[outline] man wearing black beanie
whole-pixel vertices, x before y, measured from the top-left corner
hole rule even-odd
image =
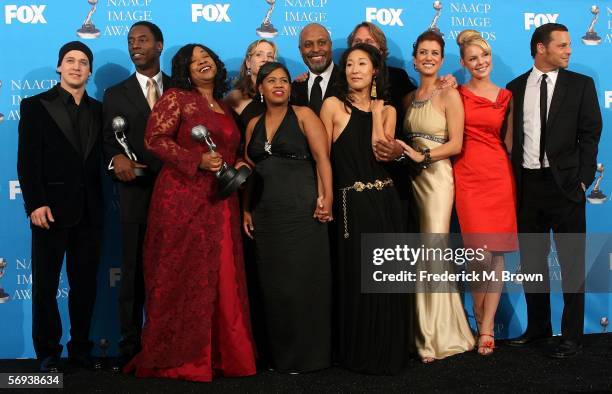
[[[78,367],[92,367],[91,354],[92,343],[89,338],[91,319],[96,296],[97,270],[99,260],[102,220],[101,153],[101,104],[86,93],[85,86],[92,70],[93,54],[85,44],[75,41],[65,44],[59,51],[57,69],[61,82],[52,89],[21,101],[17,169],[27,214],[31,222],[32,240],[32,331],[34,347],[40,363],[40,372],[61,372],[60,364],[62,327],[56,299],[63,260],[66,255],[66,269],[70,289],[68,300],[71,329],[67,345],[69,360]]]

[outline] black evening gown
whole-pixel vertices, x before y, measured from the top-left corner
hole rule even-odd
[[[347,126],[332,146],[332,158],[336,207],[335,218],[337,230],[336,239],[338,303],[338,362],[347,368],[358,372],[374,374],[395,374],[400,371],[407,357],[407,332],[408,298],[406,294],[362,294],[360,278],[361,233],[384,233],[405,232],[406,224],[401,215],[401,205],[397,190],[392,185],[379,190],[373,189],[360,192],[350,190],[346,192],[346,214],[349,237],[345,238],[341,188],[351,186],[357,181],[365,183],[388,179],[390,175],[386,168],[375,160],[371,147],[372,115],[352,107],[352,112]]]
[[[286,114],[270,144],[266,141],[265,116],[261,117],[254,129],[248,148],[248,155],[255,163],[252,205],[257,270],[262,294],[268,344],[267,358],[272,367],[285,372],[307,372],[328,367],[331,362],[331,273],[327,225],[319,222],[313,218],[317,195],[317,178],[315,166],[306,138],[300,129],[298,119],[290,105]]]

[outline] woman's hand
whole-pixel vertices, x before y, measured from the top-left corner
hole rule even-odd
[[[223,162],[222,156],[216,152],[209,151],[211,152],[202,153],[201,160],[199,168],[203,170],[207,170],[212,172],[216,172],[220,170],[222,166]]]
[[[316,204],[316,208],[313,217],[323,223],[329,222],[333,220],[332,213],[331,215],[332,209],[332,197],[327,198],[323,196],[318,196]]]
[[[402,147],[404,150],[404,154],[405,154],[413,161],[417,163],[420,163],[424,161],[425,157],[426,156],[422,153],[417,151],[411,147],[411,146],[400,140],[396,140]]]
[[[246,235],[251,239],[253,239],[253,233],[254,229],[251,212],[243,211],[243,229]]]
[[[378,114],[382,114],[385,105],[384,100],[372,99],[370,103],[370,109],[373,114],[375,113]]]

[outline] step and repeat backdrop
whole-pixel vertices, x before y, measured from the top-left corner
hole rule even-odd
[[[232,77],[236,77],[247,45],[263,35],[278,44],[280,58],[294,75],[306,71],[297,46],[300,29],[310,22],[322,23],[330,32],[336,62],[346,47],[346,38],[356,24],[367,19],[383,29],[389,42],[389,64],[404,68],[412,78],[416,78],[410,56],[415,37],[435,23],[448,43],[442,74],[453,73],[461,84],[468,76],[460,66],[456,35],[468,27],[480,31],[493,47],[493,81],[502,86],[531,67],[529,41],[534,29],[542,23],[557,22],[567,25],[571,34],[573,51],[569,69],[594,77],[604,124],[598,159],[600,167],[598,188],[605,198],[594,199],[587,206],[588,233],[609,233],[612,220],[612,176],[602,176],[606,168],[612,169],[612,72],[612,1],[580,0],[535,1],[531,0],[444,1],[415,0],[119,0],[4,0],[0,7],[0,325],[0,358],[34,357],[31,341],[31,282],[30,233],[16,172],[17,142],[20,100],[53,87],[59,78],[55,70],[58,50],[63,43],[77,39],[84,41],[94,52],[93,74],[86,87],[90,95],[101,100],[105,89],[128,77],[134,70],[127,51],[127,33],[132,23],[142,20],[152,21],[162,28],[165,39],[162,67],[169,74],[172,57],[180,46],[192,42],[203,43],[217,52],[225,63]],[[97,302],[92,336],[96,343],[107,341],[110,345],[109,354],[115,352],[119,334],[116,308],[117,291],[121,279],[118,210],[118,197],[111,181],[106,179],[106,223]],[[524,300],[520,293],[503,294],[495,332],[502,337],[519,335],[526,325]],[[585,331],[589,333],[605,332],[611,310],[612,294],[601,292],[586,295]],[[65,343],[68,332],[67,298],[69,289],[66,276],[63,272],[57,296],[64,322]],[[554,329],[558,334],[562,299],[558,293],[553,296]],[[550,262],[551,280],[560,280],[559,266],[553,252]],[[471,300],[466,296],[466,312],[471,316]]]

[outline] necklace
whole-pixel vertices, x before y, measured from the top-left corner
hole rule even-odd
[[[426,99],[418,100],[416,98],[416,93],[411,105],[413,108],[421,108],[427,104],[434,96],[439,90],[439,88],[435,88],[428,97],[424,98]]]

